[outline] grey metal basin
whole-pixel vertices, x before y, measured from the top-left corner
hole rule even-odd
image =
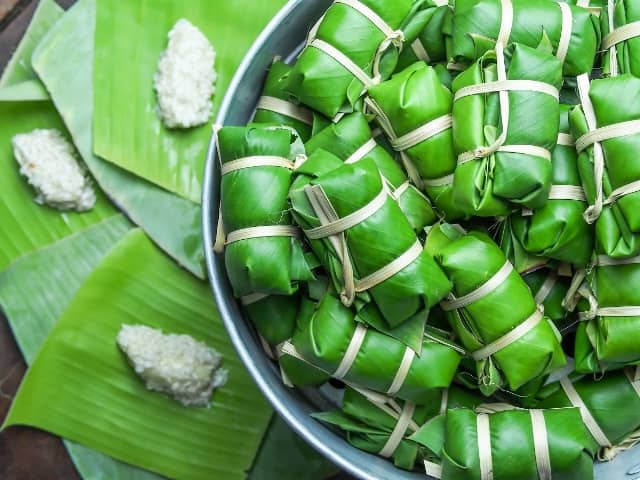
[[[265,354],[251,327],[244,317],[233,295],[225,273],[223,258],[213,253],[213,249],[218,217],[219,193],[219,179],[218,161],[212,137],[207,158],[203,194],[203,221],[204,245],[208,272],[212,289],[222,320],[239,355],[257,384],[274,408],[297,433],[318,451],[346,471],[363,480],[393,480],[426,479],[424,474],[405,472],[394,467],[392,463],[378,457],[359,451],[347,443],[341,436],[310,417],[309,413],[320,410],[327,403],[322,394],[312,390],[292,390],[282,384],[279,372]],[[278,55],[285,59],[291,58],[299,51],[309,29],[329,5],[332,0],[291,0],[266,28],[250,50],[239,68],[228,90],[216,121],[219,125],[244,125],[252,118],[266,72],[274,56]],[[640,450],[634,449],[620,456],[613,462],[596,465],[596,475],[599,480],[640,480]]]

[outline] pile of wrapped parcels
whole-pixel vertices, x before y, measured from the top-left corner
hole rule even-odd
[[[223,250],[229,281],[269,352],[279,363],[284,381],[291,386],[344,385],[340,410],[316,414],[319,420],[340,428],[355,447],[390,459],[400,468],[451,479],[593,479],[593,461],[609,459],[640,441],[640,312],[640,77],[640,1],[626,0],[557,2],[552,0],[456,0],[453,6],[438,0],[335,0],[309,33],[305,47],[292,65],[273,61],[252,125],[217,129],[217,145],[221,167],[221,221],[217,248]]]

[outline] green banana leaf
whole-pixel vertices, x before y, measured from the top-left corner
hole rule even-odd
[[[3,91],[6,87],[36,79],[37,77],[31,66],[30,59],[33,52],[41,39],[63,14],[63,9],[53,0],[40,0],[29,25],[19,44],[5,68],[0,79],[0,87]]]
[[[549,263],[550,259],[533,255],[525,250],[522,245],[515,236],[514,231],[511,225],[513,217],[512,214],[499,224],[499,232],[496,240],[507,257],[517,271],[522,274],[536,270],[543,267]]]
[[[108,251],[127,231],[131,225],[122,215],[117,215],[41,249],[26,255],[15,261],[0,276],[0,304],[27,364],[31,365],[50,331],[85,279]],[[80,444],[65,440],[64,443],[80,475],[85,479],[134,480],[153,480],[161,477],[122,463]]]
[[[468,95],[453,102],[453,132],[455,153],[459,155],[469,152],[475,152],[478,147],[494,146],[500,139],[505,141],[500,147],[508,150],[491,153],[491,149],[475,158],[458,165],[454,174],[453,200],[466,214],[480,216],[502,216],[510,213],[515,204],[532,209],[542,208],[548,199],[552,176],[551,162],[543,157],[531,154],[509,152],[508,146],[530,145],[551,151],[555,147],[558,136],[559,120],[559,100],[547,93],[524,91],[508,91],[508,126],[505,139],[501,139],[502,129],[499,93]],[[543,48],[534,49],[523,44],[514,44],[505,51],[506,76],[507,80],[528,80],[537,81],[559,89],[562,84],[562,75],[560,62]],[[497,51],[489,51],[453,80],[453,92],[457,93],[461,88],[498,81]]]
[[[435,69],[419,61],[390,79],[370,89],[368,103],[382,128],[391,139],[404,161],[409,163],[409,168],[416,170],[428,195],[448,220],[460,219],[464,214],[452,201],[453,174],[456,167],[456,158],[453,148],[451,126],[419,142],[413,141],[403,145],[398,143],[398,139],[417,130],[428,123],[451,114],[453,96],[450,91],[443,86]]]
[[[285,90],[303,103],[332,119],[340,112],[352,112],[356,103],[368,87],[337,59],[312,44],[316,39],[326,43],[339,51],[358,67],[369,78],[371,83],[375,83],[389,76],[394,70],[398,55],[398,49],[372,21],[349,5],[338,3],[331,5],[309,36],[308,43],[293,66],[286,82]],[[412,9],[412,0],[363,0],[363,4],[374,12],[393,30],[399,29],[407,19]]]
[[[37,79],[32,79],[16,84],[0,88],[0,102],[15,101],[45,101],[50,100],[50,97],[41,81]]]
[[[463,299],[459,308],[454,304],[445,308],[449,313],[449,321],[462,344],[471,352],[475,352],[501,338],[535,315],[537,307],[530,289],[515,270],[508,270],[510,264],[498,246],[483,233],[470,232],[439,249],[435,257],[454,285],[454,296],[449,300]],[[476,371],[481,391],[486,395],[491,395],[499,388],[505,386],[514,391],[564,365],[565,359],[560,342],[560,335],[555,326],[546,316],[500,348],[495,353],[476,361]],[[473,296],[481,288],[488,290],[481,295]],[[499,272],[505,272],[498,280],[492,280]],[[438,229],[433,229],[429,236],[436,235]],[[430,237],[426,243],[429,250]]]
[[[296,351],[292,353],[319,369],[331,374],[335,374],[342,362],[357,328],[357,323],[353,310],[344,306],[334,293],[328,292],[320,302],[313,313],[307,325],[295,334],[291,342]],[[387,392],[394,382],[408,348],[402,343],[373,329],[367,329],[360,347],[351,366],[344,376],[345,382],[379,392]],[[422,404],[429,399],[429,389],[448,388],[456,372],[461,356],[458,349],[432,336],[424,336],[420,354],[413,357],[406,377],[395,395],[399,398]],[[292,355],[285,348],[285,354]]]
[[[312,133],[314,121],[314,112],[291,102],[288,95],[284,92],[284,82],[291,69],[290,66],[279,60],[274,60],[267,75],[263,89],[262,96],[257,107],[253,122],[258,123],[284,125],[293,128],[304,142],[308,140]],[[268,108],[268,104],[259,103],[266,97],[271,97],[288,103],[289,107],[296,115],[296,117],[286,114],[284,109],[280,109],[277,107]]]
[[[372,298],[390,328],[395,328],[421,311],[434,305],[448,293],[451,285],[430,255],[422,250],[405,266],[395,273],[383,276],[381,281],[371,283],[376,285],[366,289],[356,286],[349,292],[349,267],[353,266],[353,279],[364,279],[384,268],[420,244],[410,224],[393,198],[385,193],[387,189],[373,159],[366,159],[354,164],[346,164],[310,181],[307,185],[295,184],[290,193],[295,221],[306,231],[321,225],[320,212],[313,207],[314,203],[326,202],[334,210],[335,218],[344,218],[380,199],[380,205],[358,224],[343,233],[322,239],[312,239],[311,242],[322,263],[331,275],[337,290],[342,293],[346,305],[358,300],[367,304]],[[346,258],[344,269],[340,258]],[[344,256],[345,247],[349,253]],[[356,296],[356,290],[362,290]]]
[[[18,425],[34,426],[84,444],[123,461],[175,478],[243,478],[263,435],[271,413],[235,354],[218,319],[207,286],[190,276],[161,253],[140,230],[136,229],[127,234],[109,253],[88,278],[52,331],[22,383],[3,428]],[[211,408],[187,409],[163,395],[146,390],[116,345],[115,338],[121,324],[142,323],[171,332],[190,334],[216,348],[224,357],[225,366],[230,372],[229,383],[214,394]]]
[[[572,318],[562,304],[570,286],[571,278],[562,275],[551,266],[545,267],[529,272],[520,274],[529,287],[537,303],[543,305],[546,316],[553,321],[561,332],[570,326],[570,321]]]
[[[565,186],[577,188],[583,195],[577,161],[578,157],[574,146],[559,144],[555,147],[552,156],[553,177],[550,198],[542,209],[530,213],[516,213],[512,215],[511,226],[517,239],[528,253],[573,264],[584,269],[591,258],[594,246],[594,230],[585,220],[582,213],[587,209],[586,199],[574,199],[561,190]],[[560,134],[569,134],[569,125],[568,120],[569,106],[561,105]]]
[[[633,379],[635,369],[631,368],[621,372],[612,372],[599,379],[595,380],[590,376],[573,376],[568,379],[604,435],[611,443],[613,447],[603,447],[600,456],[609,461],[618,449],[614,447],[623,444],[633,434],[640,429],[640,392],[638,382]],[[537,408],[561,408],[574,406],[560,382],[555,382],[544,387],[529,404]],[[593,437],[594,449],[601,448]]]
[[[629,73],[640,77],[640,38],[636,36],[617,44],[606,50],[603,59],[603,73],[615,75],[619,73]],[[640,5],[632,0],[612,0],[613,8],[613,16],[609,15],[609,8],[602,8],[603,13],[601,17],[601,25],[603,36],[603,42],[608,34],[629,24],[640,21]]]
[[[96,155],[155,184],[194,202],[200,202],[204,163],[211,129],[208,125],[186,130],[170,130],[163,125],[156,111],[157,103],[153,87],[153,78],[160,54],[166,47],[168,31],[179,18],[186,18],[201,30],[217,51],[216,69],[218,76],[214,107],[215,112],[237,66],[255,38],[270,19],[285,2],[281,0],[249,0],[229,2],[213,2],[206,0],[145,0],[134,2],[123,2],[119,0],[98,0],[95,39],[94,77],[93,148]]]
[[[444,28],[447,39],[448,58],[461,63],[474,61],[488,51],[494,48],[500,29],[502,19],[501,0],[456,0],[452,21]],[[510,33],[509,42],[518,43],[534,48],[547,38],[551,43],[556,55],[562,32],[562,13],[558,3],[545,0],[523,0],[513,2],[513,26]],[[600,31],[598,19],[586,9],[570,5],[572,23],[571,36],[563,67],[564,76],[573,77],[583,73],[591,73],[595,58],[600,46]]]
[[[320,149],[331,153],[347,163],[352,163],[366,159],[372,159],[392,191],[398,192],[395,196],[401,209],[416,232],[420,235],[425,227],[433,225],[438,219],[437,215],[428,199],[413,185],[407,183],[407,176],[401,167],[385,148],[380,145],[369,145],[373,135],[366,116],[358,111],[344,116],[338,122],[330,124],[315,134],[305,145],[306,153],[310,156]],[[306,166],[305,173],[309,174],[314,173]],[[330,170],[323,168],[324,174]]]
[[[635,192],[613,199],[609,205],[605,205],[595,223],[596,241],[596,249],[599,253],[614,257],[626,257],[640,254],[640,192]],[[634,96],[625,96],[621,102],[621,92],[637,91],[640,87],[640,80],[627,73],[620,76],[595,80],[591,82],[588,92],[582,91],[583,103],[590,100],[595,112],[595,120],[598,128],[622,122],[640,119],[640,99]],[[601,142],[604,157],[603,195],[605,200],[617,189],[640,179],[640,160],[635,153],[640,146],[640,135],[629,132],[628,135]],[[596,197],[596,180],[594,172],[594,145],[588,147],[579,154],[578,163],[582,182],[589,205],[594,205]],[[573,136],[577,139],[589,131],[587,121],[582,107],[578,106],[569,113]]]
[[[232,236],[247,229],[263,227],[291,228],[292,220],[289,211],[288,193],[292,180],[292,163],[297,154],[296,135],[293,130],[286,128],[263,128],[252,127],[224,127],[217,134],[217,145],[223,170],[227,166],[233,169],[222,173],[221,188],[221,217],[227,237],[224,251],[226,271],[236,297],[244,297],[253,294],[271,294],[290,295],[297,291],[299,281],[312,280],[314,276],[308,263],[300,241],[295,234],[258,234],[234,240]],[[267,159],[278,156],[281,165],[259,164],[235,169],[234,165],[249,158]]]
[[[144,229],[155,242],[181,265],[200,278],[204,278],[204,255],[201,239],[201,210],[198,205],[168,192],[93,155],[92,150],[92,133],[93,63],[95,19],[95,0],[81,0],[71,8],[46,36],[34,53],[32,64],[47,88],[57,109],[64,120],[81,155],[97,182],[117,205],[124,210],[132,221]]]
[[[433,63],[446,61],[446,52],[443,31],[445,20],[452,12],[446,1],[423,0],[419,8],[403,28],[405,36],[405,45],[399,56],[396,71],[401,71],[420,60],[430,64]]]
[[[312,415],[317,419],[337,426],[345,432],[349,442],[357,448],[372,453],[378,454],[383,450],[396,426],[403,409],[407,403],[370,392],[347,388],[344,394],[341,411],[325,412]],[[444,412],[449,408],[472,408],[484,402],[484,398],[457,387],[452,386],[444,391],[434,390],[429,392],[430,398],[422,405],[416,406],[411,422],[397,447],[390,455],[397,467],[407,470],[413,470],[417,461],[424,460],[437,461],[436,455],[413,440],[414,436],[427,421]]]
[[[510,480],[516,478],[523,480],[536,480],[540,479],[537,467],[532,423],[530,412],[525,410],[514,410],[489,414],[489,422],[491,445],[490,453],[494,480]],[[546,429],[551,471],[554,478],[570,480],[588,480],[593,478],[593,451],[591,447],[592,442],[582,422],[579,409],[574,408],[543,410]],[[455,409],[448,412],[446,419],[446,432],[444,446],[442,451],[443,465],[443,478],[453,478],[461,480],[469,480],[481,478],[480,470],[479,437],[477,429],[477,415],[470,409]]]
[[[640,295],[636,282],[640,281],[640,265],[637,258],[615,260],[610,257],[598,256],[596,265],[587,276],[587,282],[590,290],[587,294],[591,301],[589,303],[590,309],[582,308],[585,321],[581,323],[576,333],[575,353],[576,371],[580,373],[601,372],[629,365],[640,364],[640,340],[638,333],[640,326],[640,316],[633,316],[633,312],[600,312],[600,309],[614,307],[632,307],[640,305]]]

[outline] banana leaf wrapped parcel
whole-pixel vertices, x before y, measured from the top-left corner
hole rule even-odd
[[[606,52],[603,61],[603,73],[613,76],[623,73],[628,73],[640,77],[640,4],[633,0],[609,0],[602,16],[602,29],[603,33],[602,48]]]
[[[416,232],[420,235],[424,228],[434,224],[438,218],[428,198],[409,182],[406,174],[401,167],[385,148],[377,144],[366,117],[360,111],[343,116],[338,122],[330,124],[315,134],[305,145],[307,155],[313,155],[318,149],[322,149],[340,158],[345,163],[350,164],[372,158],[403,212]]]
[[[438,229],[433,229],[427,241],[427,249],[437,251],[435,257],[454,285],[453,292],[446,301],[441,302],[442,308],[448,312],[451,325],[459,340],[470,353],[471,358],[475,361],[479,387],[484,394],[490,395],[503,386],[514,391],[564,365],[565,359],[560,342],[561,338],[556,327],[536,303],[528,286],[512,266],[498,246],[485,234],[473,231],[447,243],[435,237]],[[433,234],[433,244],[429,245]]]
[[[538,392],[534,401],[530,402],[538,408],[552,408],[575,407],[580,408],[585,425],[592,437],[594,448],[599,450],[598,458],[602,460],[610,460],[623,451],[640,442],[640,380],[636,377],[637,367],[630,367],[622,371],[609,373],[599,380],[595,380],[589,376],[585,377],[577,376],[566,377],[557,382],[551,383]]]
[[[443,28],[446,18],[452,12],[447,0],[424,0],[418,9],[403,28],[405,39],[405,44],[399,56],[397,71],[403,70],[419,60],[428,64],[446,62],[446,52]]]
[[[640,257],[616,258],[598,255],[594,266],[588,274],[585,283],[578,289],[578,294],[589,300],[578,307],[582,321],[576,333],[575,350],[576,371],[580,373],[594,372],[598,373],[628,365],[640,364],[640,290],[637,285],[640,280]]]
[[[500,43],[494,51],[487,52],[469,68],[456,77],[453,83],[454,98],[453,109],[453,139],[458,164],[454,175],[453,200],[466,214],[485,217],[509,215],[516,205],[534,210],[543,207],[547,201],[552,181],[551,150],[555,147],[559,130],[559,89],[562,84],[561,63],[543,47],[535,49],[522,44],[514,44],[504,51]]]
[[[389,191],[374,161],[368,158],[354,164],[346,164],[317,178],[297,181],[290,193],[294,216],[321,262],[327,269],[345,305],[351,306],[357,300],[366,303],[373,299],[390,328],[397,327],[417,313],[434,305],[448,294],[452,285],[433,259],[424,249],[412,227]]]
[[[291,341],[280,346],[282,355],[300,359],[346,383],[417,403],[423,403],[430,398],[429,390],[446,388],[451,384],[462,356],[459,348],[446,341],[430,335],[424,337],[420,352],[416,352],[399,341],[355,320],[356,314],[351,308],[345,306],[335,294],[329,292],[320,302],[307,325],[300,331],[296,333]]]
[[[578,158],[569,129],[568,117],[569,107],[561,104],[561,122],[557,145],[552,154],[553,180],[548,200],[545,206],[536,211],[526,211],[512,214],[511,225],[515,236],[526,251],[531,254],[569,263],[584,268],[590,260],[594,245],[594,229],[584,220],[583,213],[587,207],[577,163]]]
[[[413,0],[335,0],[310,33],[305,47],[296,61],[286,81],[286,90],[302,103],[316,110],[331,119],[340,113],[353,111],[356,103],[367,89],[389,76],[394,70],[404,38],[401,28],[413,9]]]
[[[640,158],[637,153],[640,147],[640,98],[636,95],[625,95],[624,92],[637,92],[640,88],[640,79],[628,74],[590,81],[587,75],[578,77],[578,87],[581,103],[570,112],[571,127],[579,154],[579,170],[589,206],[585,214],[587,221],[595,224],[596,248],[600,253],[614,257],[628,257],[640,254]]]
[[[484,398],[455,386],[446,389],[430,391],[431,399],[421,405],[394,399],[362,389],[346,388],[342,402],[342,410],[315,414],[314,418],[339,427],[346,432],[348,441],[359,449],[388,458],[392,458],[397,467],[407,470],[413,470],[417,462],[424,460],[434,462],[438,461],[437,456],[416,442],[410,440],[410,436],[419,430],[423,424],[435,416],[446,413],[448,408],[472,408],[484,402]]]
[[[264,84],[262,95],[258,101],[253,122],[267,124],[284,125],[293,128],[299,135],[302,141],[306,141],[312,134],[314,119],[314,113],[308,109],[292,102],[284,90],[284,80],[292,67],[278,60],[271,65]]]
[[[494,49],[498,43],[505,45],[517,43],[534,48],[545,41],[552,45],[552,52],[562,65],[564,76],[572,77],[592,71],[596,54],[600,46],[600,28],[598,19],[586,9],[572,5],[544,0],[456,0],[452,21],[446,27],[448,57],[455,62],[466,63],[476,60],[486,52]]]
[[[536,304],[543,306],[545,314],[548,318],[552,320],[561,331],[569,327],[569,322],[572,318],[567,310],[563,307],[563,301],[569,290],[571,281],[571,277],[565,275],[552,266],[548,266],[529,272],[521,274],[522,278],[529,287],[534,297]]]
[[[449,221],[464,216],[453,203],[452,196],[453,174],[456,167],[456,157],[453,150],[452,135],[452,93],[443,86],[435,69],[419,61],[384,82],[370,89],[365,103],[389,138],[393,147],[399,154],[413,182],[423,188]]]
[[[448,410],[444,438],[437,434],[429,436],[428,428],[419,439],[429,448],[440,452],[442,459],[442,478],[461,480],[491,479],[496,480],[530,480],[547,479],[586,480],[593,479],[593,455],[592,441],[582,421],[579,408],[564,408],[544,410],[509,410],[492,413],[476,413],[469,409],[461,408]]]
[[[252,294],[271,294],[290,295],[297,290],[299,281],[312,280],[314,276],[299,238],[299,229],[292,224],[288,195],[292,180],[293,161],[296,155],[295,134],[287,128],[225,127],[217,131],[217,144],[221,166],[221,220],[226,234],[224,254],[227,273],[236,298]]]

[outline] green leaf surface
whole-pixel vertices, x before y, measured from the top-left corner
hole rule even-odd
[[[231,2],[204,0],[141,0],[137,1],[99,0],[97,4],[94,104],[94,152],[101,157],[152,182],[195,202],[200,202],[204,160],[211,130],[209,125],[186,130],[169,130],[164,127],[158,116],[153,81],[160,53],[166,48],[167,34],[178,19],[186,18],[201,30],[217,50],[216,65],[218,76],[214,107],[216,111],[235,71],[248,48],[268,21],[286,1],[282,0],[235,0]]]
[[[244,478],[244,473],[250,466],[272,412],[251,380],[234,351],[219,320],[207,286],[179,268],[159,251],[138,228],[127,234],[107,255],[82,286],[52,331],[22,383],[4,426],[27,425],[43,429],[86,445],[126,462],[175,478],[201,479],[222,478]],[[211,408],[186,408],[162,394],[146,390],[116,345],[115,338],[122,324],[142,323],[169,332],[189,334],[217,349],[224,357],[230,375],[228,384],[214,394]]]
[[[36,77],[29,60],[33,51],[41,39],[44,35],[64,12],[54,0],[40,0],[29,26],[22,39],[4,70],[0,79],[0,87],[4,87],[35,79]]]
[[[15,338],[27,363],[32,363],[50,331],[83,282],[107,252],[132,225],[123,215],[117,215],[41,249],[26,255],[12,263],[10,267],[0,275],[0,305],[5,313]],[[88,480],[158,480],[158,476],[114,460],[103,454],[70,441],[64,441],[65,445],[80,475]]]
[[[0,88],[0,101],[40,101],[49,100],[50,98],[43,84],[37,79],[25,80],[25,81]]]
[[[127,213],[131,220],[145,230],[154,241],[180,264],[199,277],[204,278],[204,255],[201,242],[201,209],[198,205],[168,192],[95,156],[92,151],[93,52],[93,40],[95,25],[95,0],[82,0],[69,10],[47,35],[33,55],[34,68],[46,86],[67,126],[81,155],[97,181],[115,203]]]

